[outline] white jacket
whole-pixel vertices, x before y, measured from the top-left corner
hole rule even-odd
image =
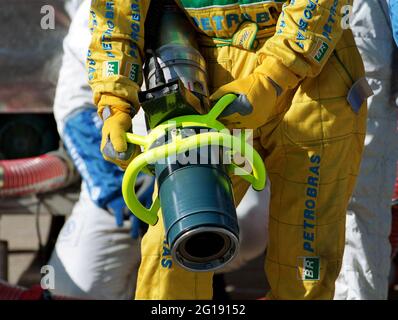
[[[365,142],[365,148],[357,184],[348,207],[346,227],[346,244],[342,269],[336,284],[335,299],[386,299],[388,290],[388,278],[390,266],[390,244],[388,238],[391,227],[391,198],[393,192],[398,155],[397,114],[397,106],[391,100],[393,93],[391,89],[393,41],[386,0],[355,0],[351,26],[359,50],[364,61],[367,79],[375,94],[368,101],[368,111],[367,132]]]

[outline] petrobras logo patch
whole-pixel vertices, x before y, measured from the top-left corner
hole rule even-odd
[[[105,61],[103,64],[103,75],[104,77],[108,77],[116,75],[119,75],[120,71],[120,65],[119,61]]]
[[[131,63],[127,63],[126,67],[127,73],[127,75],[129,79],[135,82],[138,82],[139,76],[140,66],[137,64]]]
[[[298,271],[298,279],[304,281],[315,281],[320,280],[320,258],[318,257],[298,257],[297,267]]]
[[[317,45],[315,51],[314,49],[313,57],[318,63],[322,63],[321,62],[325,56],[329,48],[329,46],[326,42],[322,41],[319,41]]]

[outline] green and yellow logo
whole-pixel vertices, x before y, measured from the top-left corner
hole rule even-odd
[[[321,45],[319,47],[316,51],[313,57],[314,57],[315,60],[320,63],[324,57],[329,48],[329,45],[325,42],[322,41]]]
[[[128,78],[133,81],[136,82],[138,82],[139,76],[140,66],[137,64],[131,63],[127,63],[127,68],[126,68],[128,72]]]
[[[120,69],[119,65],[119,61],[105,61],[103,67],[103,69],[104,77],[108,77],[116,75],[119,75]]]
[[[320,280],[320,258],[318,257],[298,257],[298,277],[300,280],[307,281],[313,281]]]

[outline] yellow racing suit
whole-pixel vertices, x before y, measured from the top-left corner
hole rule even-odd
[[[271,197],[268,247],[265,268],[271,289],[269,299],[332,299],[334,292],[334,283],[339,273],[344,247],[346,209],[358,172],[363,146],[367,110],[365,100],[354,108],[347,100],[351,87],[364,75],[363,65],[350,30],[344,28],[352,0],[292,0],[288,1],[234,0],[181,0],[177,2],[192,22],[192,27],[196,28],[201,52],[206,59],[211,93],[234,80],[248,77],[258,69],[278,88],[276,102],[268,105],[267,96],[257,96],[256,103],[267,111],[255,125],[255,147],[263,156],[271,183]],[[106,105],[114,105],[127,112],[129,104],[138,109],[137,93],[142,83],[142,67],[144,52],[144,25],[151,0],[92,0],[91,25],[93,35],[87,62],[89,78],[94,94],[94,99],[100,110]],[[156,226],[150,227],[142,242],[142,262],[139,270],[136,299],[212,299],[212,273],[196,273],[183,270],[171,258],[160,219]],[[236,202],[240,201],[248,187],[242,180],[233,179]],[[251,128],[250,122],[242,125]]]

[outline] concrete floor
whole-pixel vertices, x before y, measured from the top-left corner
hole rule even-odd
[[[44,245],[47,240],[53,215],[58,216],[57,221],[64,221],[64,217],[70,214],[74,204],[78,199],[80,187],[80,181],[76,180],[73,184],[61,190],[57,190],[40,195],[16,198],[0,198],[0,240],[8,242],[8,281],[12,284],[17,284],[23,274],[31,264],[37,254],[39,247],[39,241]],[[35,283],[41,278],[40,271],[41,266],[37,264],[32,279]],[[39,237],[36,224],[38,221],[41,241]]]
[[[22,274],[28,267],[33,260],[35,253],[39,248],[39,241],[36,229],[36,219],[34,215],[30,214],[21,214],[17,215],[3,215],[0,220],[0,239],[8,241],[9,250],[8,263],[9,267],[8,274],[8,281],[12,284],[16,284]],[[39,222],[41,232],[42,242],[47,239],[51,218],[49,214],[44,213],[40,215]]]

